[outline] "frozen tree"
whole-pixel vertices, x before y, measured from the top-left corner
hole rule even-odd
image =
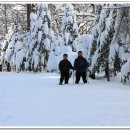
[[[19,40],[21,40],[20,36],[22,31],[21,26],[19,25],[12,25],[11,30],[11,32],[9,32],[11,38],[8,39],[8,48],[6,50],[4,58],[5,62],[6,63],[10,65],[10,69],[7,69],[11,71],[11,66],[15,67],[15,62],[14,57],[15,59],[15,53],[16,45]]]
[[[114,71],[113,72],[115,77],[118,71],[119,73],[121,69],[121,60],[119,54],[120,47],[119,45],[123,46],[122,45],[122,43],[125,38],[123,37],[125,36],[119,33],[120,32],[121,24],[123,19],[123,15],[124,9],[122,10],[123,9],[118,9],[117,12],[116,22],[115,25],[114,30],[115,28],[115,33],[112,41],[110,47],[109,61],[112,66]],[[125,24],[122,26],[126,27],[124,25],[127,23],[124,21]],[[123,34],[125,34],[124,31],[125,30],[121,30],[123,31]]]
[[[108,82],[110,80],[109,77],[109,53],[110,45],[112,41],[114,34],[115,30],[114,29],[116,17],[116,12],[115,10],[103,9],[101,13],[100,19],[99,21],[99,25],[98,25],[101,30],[100,34],[97,40],[97,48],[92,58],[92,62],[91,69],[92,73],[94,71],[95,73],[95,71],[99,72],[101,71],[105,71],[107,78]]]
[[[19,35],[19,36],[14,48],[16,48],[14,50],[14,54],[12,59],[15,60],[13,62],[13,66],[15,66],[16,70],[16,72],[24,71],[25,69],[26,56],[28,48],[28,45],[27,47],[29,33],[23,32],[22,31]]]
[[[102,10],[102,6],[99,4],[97,5],[95,5],[95,18],[94,25],[92,31],[92,40],[91,44],[89,48],[88,56],[88,60],[90,58],[91,59],[95,52],[97,47],[97,41],[100,34],[99,22],[100,18],[100,14]]]
[[[95,9],[94,11],[95,13],[95,19],[93,25],[94,23],[92,30],[92,41],[89,47],[87,59],[88,59],[90,63],[92,62],[92,58],[97,48],[97,43],[98,45],[100,33],[101,32],[99,26],[100,15],[102,10],[102,5],[100,4],[96,4],[98,5],[94,5]],[[92,74],[94,78],[95,76],[95,70],[92,70],[90,67],[91,72],[91,76]],[[97,41],[98,39],[98,42]]]
[[[65,6],[63,20],[62,18],[63,27],[62,25],[64,44],[66,46],[72,46],[72,50],[75,51],[76,51],[76,48],[74,46],[74,41],[78,36],[78,29],[76,19],[76,15],[74,14],[73,5],[71,4],[66,4]]]
[[[1,54],[1,62],[3,66],[7,66],[7,71],[10,71],[10,62],[9,64],[10,60],[9,62],[10,59],[8,59],[8,61],[4,58],[6,57],[7,59],[7,54],[9,50],[9,45],[12,41],[15,36],[15,25],[13,24],[12,23],[11,27],[10,27],[8,32],[6,36],[4,42],[3,40],[1,51],[2,49]],[[14,40],[13,42],[15,42]],[[11,49],[13,49],[12,47]]]
[[[30,24],[30,40],[28,45],[29,47],[29,51],[27,55],[26,69],[32,70],[35,71],[41,71],[42,67],[41,69],[42,65],[45,69],[47,63],[49,52],[51,47],[51,43],[53,39],[53,33],[51,29],[51,20],[50,11],[48,9],[48,5],[46,4],[36,4],[36,12],[32,12],[30,16],[31,23]]]
[[[126,80],[129,80],[130,72],[130,66],[129,62],[130,52],[129,35],[130,34],[129,27],[130,22],[129,17],[129,9],[126,5],[122,5],[122,7],[118,6],[117,16],[115,28],[115,32],[114,36],[110,49],[110,54],[109,58],[112,64],[113,64],[114,70],[114,75],[115,75],[119,72],[121,71],[121,79],[125,84]]]

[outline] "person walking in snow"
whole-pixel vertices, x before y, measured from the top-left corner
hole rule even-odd
[[[65,84],[68,84],[70,74],[69,76],[69,73],[70,69],[73,69],[73,67],[69,60],[68,59],[68,55],[66,54],[63,55],[63,61],[62,59],[59,63],[59,67],[60,73],[61,74],[60,81],[59,85],[62,85],[63,81],[64,80],[65,80]]]
[[[83,57],[82,51],[79,51],[78,53],[78,57],[75,59],[74,64],[74,70],[76,70],[76,78],[75,83],[78,84],[80,80],[80,77],[82,77],[84,83],[87,83],[87,79],[86,78],[87,74],[87,70],[89,66],[89,64],[86,59],[86,58]]]

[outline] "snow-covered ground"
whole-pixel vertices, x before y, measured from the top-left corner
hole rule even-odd
[[[78,85],[74,85],[71,78],[69,85],[63,85],[61,86],[57,85],[59,80],[59,75],[54,73],[10,73],[2,72],[0,75],[0,126],[130,126],[130,84],[123,85],[119,82],[115,81],[108,82],[105,80],[98,79],[98,80],[89,80],[89,84],[83,84],[82,82]]]

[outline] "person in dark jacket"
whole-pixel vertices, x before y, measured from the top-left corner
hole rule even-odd
[[[76,71],[76,79],[75,83],[78,84],[80,80],[80,77],[82,77],[84,83],[87,83],[87,79],[86,78],[87,74],[87,70],[89,66],[89,64],[86,59],[86,58],[83,57],[82,51],[79,51],[78,53],[78,57],[75,59],[74,64],[74,68]]]
[[[68,84],[69,78],[69,73],[70,69],[73,69],[73,66],[72,65],[68,59],[68,55],[66,54],[63,55],[63,61],[62,59],[59,63],[59,69],[61,74],[60,81],[59,85],[62,85],[64,78],[65,80],[65,84]]]

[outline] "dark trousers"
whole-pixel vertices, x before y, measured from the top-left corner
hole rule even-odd
[[[60,83],[61,85],[63,82],[63,80],[65,80],[65,84],[68,84],[69,78],[69,72],[61,72]]]
[[[76,71],[76,79],[75,83],[79,83],[80,79],[81,76],[82,78],[84,83],[87,83],[86,75],[87,76],[86,72],[82,72]]]

